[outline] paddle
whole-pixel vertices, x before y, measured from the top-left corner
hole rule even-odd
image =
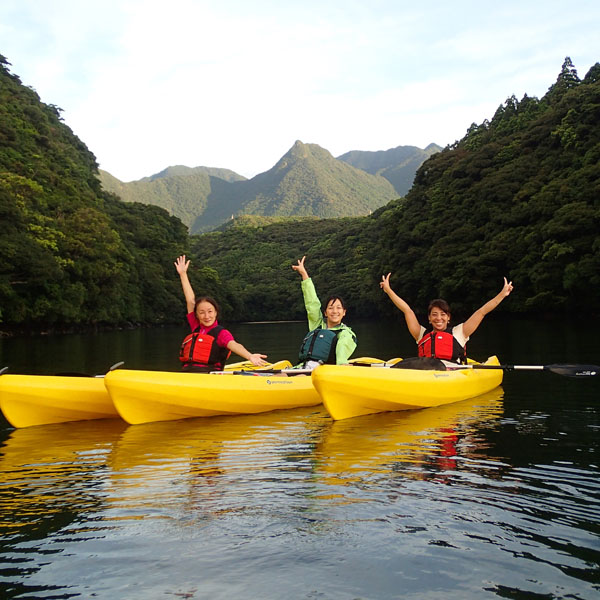
[[[9,367],[7,366],[0,369],[0,375],[1,375],[7,372]]]
[[[469,369],[499,369],[508,371],[525,370],[549,371],[562,376],[573,377],[590,377],[600,375],[600,366],[596,365],[574,364],[527,365],[496,365],[476,364],[460,365],[451,363],[447,361],[443,361],[448,370]],[[390,367],[392,361],[381,364],[354,362],[353,366],[378,367]]]
[[[600,372],[600,366],[595,365],[573,364],[528,365],[496,365],[474,364],[468,365],[452,365],[449,369],[500,369],[509,371],[514,370],[526,370],[549,371],[558,375],[573,377],[586,377],[597,376]]]

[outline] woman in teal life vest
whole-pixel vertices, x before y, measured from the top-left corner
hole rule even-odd
[[[305,256],[291,267],[300,274],[302,278],[301,286],[308,318],[309,332],[302,342],[299,359],[301,366],[310,369],[324,363],[333,364],[346,364],[356,347],[356,337],[351,328],[345,325],[342,321],[346,314],[346,308],[343,300],[338,296],[331,296],[326,300],[324,313],[321,312],[321,303],[318,297],[312,280],[309,276],[305,267]]]
[[[504,278],[504,284],[502,290],[493,298],[477,310],[464,322],[450,328],[451,313],[449,305],[445,300],[437,299],[430,302],[428,309],[428,319],[431,329],[427,329],[420,324],[415,314],[408,304],[391,289],[389,280],[391,273],[381,277],[380,287],[404,315],[408,329],[418,345],[418,356],[460,362],[466,362],[466,343],[481,323],[484,317],[498,306],[513,290],[513,285]]]

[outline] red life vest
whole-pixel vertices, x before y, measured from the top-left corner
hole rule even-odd
[[[424,334],[418,344],[418,355],[424,357],[431,357],[458,362],[466,362],[466,351],[451,333],[446,331],[441,332],[437,331],[431,331]]]
[[[216,340],[219,334],[224,328],[218,325],[206,333],[200,334],[200,327],[197,328],[183,340],[180,351],[179,360],[184,363],[184,368],[189,366],[200,367],[205,367],[209,370],[223,370],[225,362],[231,353],[226,347],[222,347],[217,344]]]

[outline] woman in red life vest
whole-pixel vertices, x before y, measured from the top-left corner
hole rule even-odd
[[[178,257],[174,264],[180,278],[187,306],[187,319],[193,333],[185,339],[181,349],[180,360],[184,363],[183,369],[187,371],[199,371],[222,370],[228,356],[232,352],[251,362],[254,366],[264,366],[268,364],[263,360],[266,355],[249,352],[243,345],[236,341],[229,331],[218,325],[217,319],[219,308],[215,300],[207,296],[196,298],[189,280],[187,273],[190,261],[183,255]]]
[[[464,322],[448,330],[451,316],[450,308],[447,302],[441,299],[431,301],[428,308],[428,319],[431,329],[428,330],[419,323],[415,314],[408,304],[391,289],[389,280],[391,273],[386,276],[382,276],[380,287],[389,297],[398,309],[403,312],[408,329],[418,345],[418,356],[423,357],[430,357],[458,362],[464,362],[466,358],[465,346],[470,337],[480,325],[484,317],[498,306],[513,290],[513,285],[504,278],[504,284],[502,290],[493,298],[477,310]]]

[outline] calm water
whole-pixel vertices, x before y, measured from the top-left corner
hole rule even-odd
[[[403,413],[385,413],[333,423],[321,406],[254,416],[222,417],[130,426],[116,419],[16,429],[0,420],[0,598],[250,599],[533,598],[598,599],[600,590],[600,466],[598,453],[600,381],[576,380],[547,373],[507,373],[502,387],[479,398],[436,409]],[[184,327],[75,336],[0,339],[0,366],[9,365],[12,373],[100,372],[122,359],[129,368],[177,369],[176,354]],[[600,363],[597,349],[600,326],[491,320],[484,323],[468,348],[475,359],[496,353],[504,363],[545,364],[557,362]],[[243,324],[231,328],[243,344],[274,359],[293,358],[306,327],[301,323]],[[360,355],[387,358],[414,353],[402,324],[355,323]]]

